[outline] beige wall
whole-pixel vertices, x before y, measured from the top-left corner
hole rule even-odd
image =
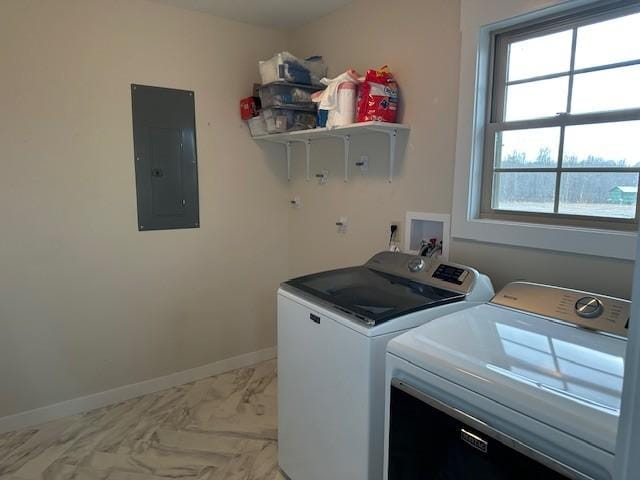
[[[341,180],[341,143],[328,141],[313,148],[313,172],[329,169],[331,177],[327,186],[304,181],[302,152],[297,155],[295,179],[290,187],[291,195],[300,195],[304,207],[290,210],[290,270],[293,275],[342,265],[359,263],[387,245],[389,221],[403,220],[406,211],[451,213],[461,40],[460,29],[461,2],[450,0],[398,0],[391,3],[380,0],[356,0],[353,4],[293,33],[289,40],[293,53],[300,55],[322,53],[331,67],[331,75],[352,67],[362,72],[369,67],[389,63],[398,79],[404,100],[402,121],[411,125],[409,140],[398,147],[406,149],[404,159],[397,168],[396,179],[391,185],[385,182],[387,156],[385,140],[374,136],[374,143],[366,146],[363,140],[353,142],[351,165],[364,153],[370,155],[371,170],[365,175],[355,170],[353,181],[345,185]],[[471,265],[491,275],[497,288],[512,280],[522,279],[596,291],[626,297],[630,295],[632,264],[628,262],[536,250],[454,240],[451,251],[452,260]],[[493,21],[554,3],[548,0],[463,0],[463,18],[483,18]],[[341,215],[349,218],[348,234],[338,234],[334,223]]]
[[[0,416],[190,368],[275,345],[275,288],[287,276],[287,214],[283,162],[265,159],[262,150],[251,141],[238,115],[238,99],[248,94],[257,76],[256,61],[284,48],[285,34],[139,0],[3,0],[0,5],[0,134],[2,175],[0,181]],[[195,90],[198,139],[201,229],[138,233],[132,146],[130,87],[131,82]]]
[[[405,212],[409,210],[448,213],[451,207],[453,176],[452,162],[456,127],[458,58],[460,37],[458,26],[460,11],[458,2],[446,0],[400,0],[392,2],[380,0],[358,0],[341,10],[293,33],[289,42],[295,54],[304,55],[319,53],[324,55],[331,69],[330,74],[337,74],[352,66],[362,73],[369,67],[389,63],[401,86],[403,119],[413,127],[408,142],[404,136],[398,141],[398,151],[406,150],[406,155],[401,155],[394,182],[387,183],[388,159],[386,137],[377,134],[353,138],[351,149],[352,180],[345,185],[343,181],[342,145],[340,140],[325,140],[312,147],[313,173],[326,168],[331,172],[329,182],[325,185],[304,181],[302,149],[296,157],[291,193],[301,195],[303,208],[290,210],[290,269],[293,274],[348,264],[361,263],[377,251],[387,247],[390,221],[404,221]],[[365,175],[352,166],[362,153],[369,155],[369,170]],[[349,219],[348,233],[336,234],[335,222],[341,215]]]

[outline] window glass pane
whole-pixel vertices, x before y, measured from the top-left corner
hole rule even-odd
[[[497,132],[496,137],[496,159],[495,163],[497,168],[555,168],[557,164],[557,157],[559,148],[560,132],[560,127],[553,127]]]
[[[559,213],[588,216],[595,216],[617,218],[635,218],[638,179],[638,173],[600,172],[578,173],[570,172],[561,174]]]
[[[599,368],[590,368],[586,366],[578,364],[571,360],[558,359],[558,370],[568,377],[583,379],[587,379],[594,384],[598,385],[600,389],[608,389],[619,392],[622,388],[622,377],[618,376],[614,376],[601,371]]]
[[[572,99],[572,113],[581,113],[636,108],[640,108],[640,65],[624,67],[575,75]]]
[[[519,364],[523,362],[547,371],[555,371],[556,369],[553,356],[547,353],[541,352],[528,346],[505,341],[501,343],[506,355],[516,358]]]
[[[548,336],[527,331],[522,328],[514,327],[497,322],[495,324],[499,334],[501,341],[509,341],[529,346],[529,347],[546,353],[551,354],[551,348]]]
[[[517,42],[511,43],[509,47],[508,81],[520,80],[533,77],[556,73],[567,72],[570,68],[570,64],[572,40],[572,30],[552,34]]]
[[[558,358],[570,359],[575,363],[580,364],[589,368],[597,368],[603,372],[622,379],[624,370],[624,363],[623,358],[574,343],[568,342],[554,338],[551,340],[556,354]]]
[[[527,172],[502,172],[494,174],[494,195],[493,208],[503,210],[552,213],[554,208],[554,201],[556,174],[552,172],[537,173]]]
[[[635,167],[640,166],[640,121],[629,121],[627,122],[620,122],[571,126],[566,127],[563,160],[563,167],[575,168],[584,167]]]
[[[563,77],[514,85],[507,87],[505,120],[510,121],[554,116],[560,112],[566,112],[568,85],[568,76]]]
[[[609,64],[631,60],[640,59],[640,13],[638,13],[578,28],[575,68],[577,69]]]

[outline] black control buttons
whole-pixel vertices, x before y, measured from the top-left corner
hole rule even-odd
[[[440,264],[436,270],[433,274],[432,277],[451,283],[458,285],[461,285],[468,276],[468,272],[460,268],[459,268],[444,264]]]

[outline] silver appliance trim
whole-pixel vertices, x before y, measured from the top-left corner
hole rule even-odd
[[[432,259],[404,253],[383,251],[375,255],[363,265],[367,268],[438,288],[467,295],[472,291],[479,274],[476,270],[466,266],[438,259]],[[449,271],[456,271],[455,277],[441,275],[440,268]]]
[[[490,304],[543,317],[549,320],[583,328],[625,339],[627,334],[631,302],[623,299],[576,290],[527,282],[511,282],[495,295]]]
[[[302,290],[296,288],[283,282],[279,285],[281,289],[300,297],[312,303],[327,309],[339,315],[343,316],[346,314],[356,321],[367,327],[371,327],[375,326],[375,322],[371,319],[359,314],[350,311]]]
[[[490,426],[486,423],[466,413],[430,396],[410,385],[394,377],[391,381],[391,385],[410,395],[420,401],[467,425],[510,448],[563,475],[572,480],[594,480],[594,479],[534,448]]]
[[[283,282],[280,286],[281,289],[304,299],[312,303],[320,306],[342,316],[348,315],[349,318],[361,324],[366,327],[373,327],[377,325],[375,321],[370,318],[328,301]],[[451,297],[450,302],[451,303],[462,301],[467,297],[457,292],[450,292],[453,293],[458,293],[458,295]],[[434,304],[425,306],[425,307],[417,311],[427,310],[442,305],[442,303],[434,302]]]

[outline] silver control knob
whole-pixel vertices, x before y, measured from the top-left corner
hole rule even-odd
[[[586,318],[595,318],[599,316],[603,313],[604,308],[602,302],[598,299],[594,297],[590,296],[580,298],[575,305],[575,310],[577,314],[581,317]]]
[[[408,264],[408,267],[409,271],[415,273],[420,271],[424,269],[425,265],[425,263],[423,259],[419,258],[415,258],[411,260],[410,260]]]

